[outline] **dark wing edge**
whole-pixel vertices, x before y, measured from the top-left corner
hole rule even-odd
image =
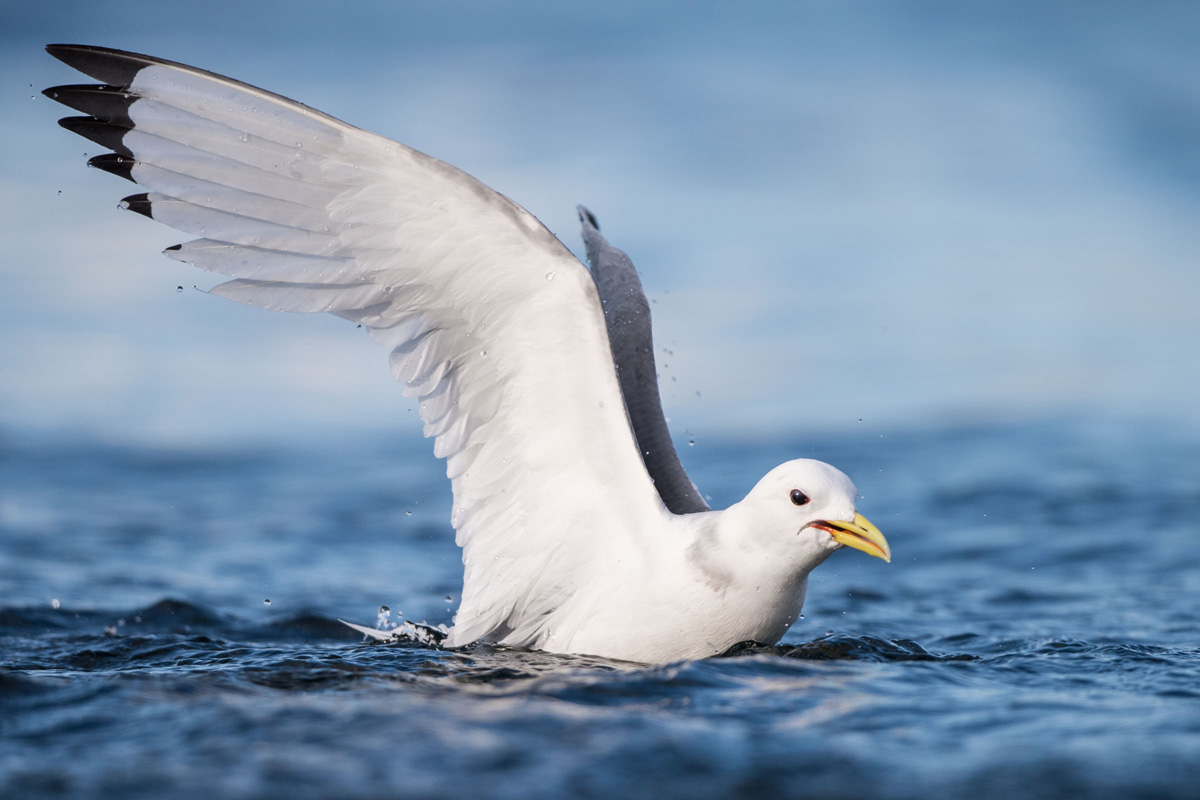
[[[709,511],[709,507],[685,471],[668,429],[661,402],[653,343],[650,307],[635,267],[626,253],[610,244],[600,232],[596,218],[586,207],[578,206],[583,238],[587,252],[588,265],[596,282],[603,306],[607,331],[625,406],[643,462],[663,502],[672,513],[679,515]]]

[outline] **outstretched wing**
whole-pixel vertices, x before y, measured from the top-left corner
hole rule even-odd
[[[465,565],[463,596],[450,644],[457,646],[482,637],[535,646],[545,637],[545,616],[609,566],[610,552],[638,552],[638,531],[652,527],[666,513],[638,456],[623,406],[595,285],[579,261],[528,212],[460,170],[393,141],[365,132],[286,98],[195,68],[124,51],[75,45],[52,45],[48,52],[105,85],[55,87],[45,94],[89,116],[63,119],[61,125],[114,151],[89,163],[146,187],[147,192],[126,198],[123,206],[200,238],[167,249],[167,256],[232,278],[212,293],[269,310],[332,313],[363,325],[377,342],[391,348],[391,368],[407,395],[420,397],[419,412],[453,483],[453,520]]]
[[[626,253],[610,244],[600,232],[596,218],[582,205],[578,209],[589,264],[602,301],[612,353],[618,372],[619,383],[637,444],[645,466],[660,496],[669,510],[677,515],[711,510],[684,470],[670,435],[661,403],[653,344],[650,309],[635,267]]]

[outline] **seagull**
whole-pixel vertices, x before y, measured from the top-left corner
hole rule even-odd
[[[327,312],[356,323],[390,352],[390,368],[406,396],[418,398],[420,417],[453,486],[451,520],[464,563],[463,595],[445,646],[483,642],[646,663],[661,663],[719,655],[741,641],[776,643],[800,616],[810,571],[844,546],[890,561],[888,541],[856,508],[857,491],[848,477],[829,464],[807,459],[790,460],[767,473],[739,503],[711,511],[683,469],[669,435],[658,395],[647,303],[631,260],[602,236],[594,215],[579,208],[590,271],[528,211],[450,164],[266,90],[180,63],[110,48],[60,44],[46,47],[50,54],[101,84],[54,86],[43,93],[85,115],[63,118],[59,125],[110,150],[87,163],[144,187],[120,205],[197,238],[165,249],[167,257],[228,277],[211,294],[272,311]]]

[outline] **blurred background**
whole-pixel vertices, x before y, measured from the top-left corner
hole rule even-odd
[[[574,205],[588,204],[612,242],[630,252],[652,298],[664,398],[676,439],[906,429],[1070,418],[1194,433],[1200,428],[1200,269],[1200,5],[1190,3],[1020,2],[981,5],[950,2],[574,3],[403,2],[173,3],[121,0],[8,4],[0,28],[1,122],[6,155],[0,162],[0,435],[77,438],[175,447],[370,436],[419,439],[419,426],[386,369],[386,354],[352,326],[334,318],[266,314],[203,294],[217,280],[158,254],[188,237],[116,208],[134,188],[83,163],[101,149],[55,126],[70,111],[41,96],[42,87],[85,80],[41,51],[46,42],[83,42],[144,52],[202,67],[276,91],[457,165],[531,210],[577,254],[582,253]]]

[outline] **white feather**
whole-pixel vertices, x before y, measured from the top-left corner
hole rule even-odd
[[[584,267],[533,216],[463,172],[411,149],[249,87],[175,66],[152,66],[139,71],[129,91],[141,98],[129,108],[135,127],[123,140],[136,160],[132,177],[149,190],[154,219],[203,238],[166,252],[172,258],[238,279],[216,287],[212,293],[271,311],[332,312],[359,322],[392,348],[392,372],[420,402],[421,416],[454,485],[453,518],[467,574],[450,644],[461,644],[505,630],[504,641],[537,647],[545,640],[544,623],[561,601],[613,567],[605,552],[636,552],[666,513],[643,469],[624,414],[596,289]]]

